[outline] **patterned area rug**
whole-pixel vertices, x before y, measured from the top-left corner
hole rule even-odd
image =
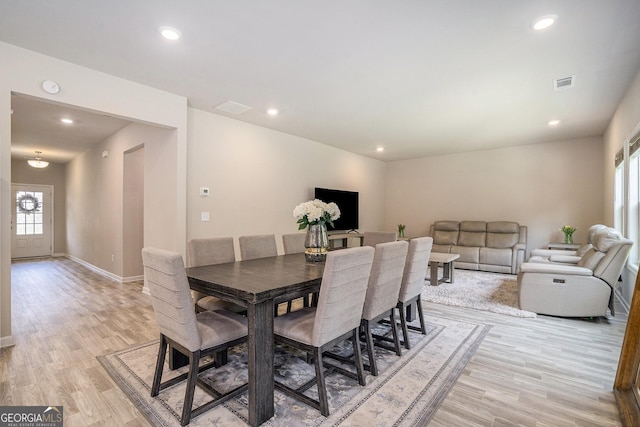
[[[437,286],[431,286],[427,279],[421,298],[426,301],[442,304],[464,307],[519,317],[531,318],[536,317],[536,313],[519,309],[518,299],[517,275],[465,270],[455,270],[453,283],[443,283]],[[443,272],[440,268],[439,278]]]
[[[361,387],[356,382],[337,373],[329,373],[326,377],[331,415],[325,418],[316,410],[275,391],[275,416],[263,425],[274,426],[386,426],[414,426],[427,424],[440,405],[489,330],[489,326],[450,319],[426,316],[428,334],[410,333],[412,346],[411,350],[404,349],[401,358],[388,350],[376,349],[380,372],[377,378],[367,374],[365,387]],[[158,345],[157,341],[134,346],[97,358],[116,383],[154,426],[178,426],[184,394],[184,384],[179,384],[161,392],[158,398],[150,398],[150,391]],[[245,426],[247,421],[247,392],[191,420],[190,426],[216,425],[233,426]],[[221,368],[208,370],[200,375],[222,392],[247,381],[247,369],[243,349],[240,345],[237,350],[229,353],[229,363]],[[292,384],[305,382],[314,375],[313,365],[308,365],[303,354],[290,355],[277,348],[275,358],[276,380]],[[209,399],[208,395],[196,388],[195,406]],[[184,368],[171,373],[166,366],[164,379],[182,372]],[[317,396],[316,388],[312,387],[307,393],[311,396]]]

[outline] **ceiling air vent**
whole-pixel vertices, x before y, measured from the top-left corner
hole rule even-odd
[[[559,91],[557,90],[562,90],[571,88],[575,86],[575,76],[570,76],[568,77],[554,79],[553,83],[554,85],[554,90]]]
[[[214,107],[215,110],[223,111],[227,113],[234,114],[240,114],[244,113],[253,109],[254,108],[232,101],[227,101]]]

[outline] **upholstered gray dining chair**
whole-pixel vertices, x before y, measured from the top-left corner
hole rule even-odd
[[[242,236],[238,238],[242,261],[268,257],[276,256],[278,255],[277,251],[276,238],[274,234],[269,234],[265,235],[260,235]]]
[[[410,349],[410,341],[408,329],[418,329],[408,325],[405,314],[408,307],[415,303],[420,322],[420,331],[424,336],[426,333],[423,311],[420,299],[421,293],[423,289],[433,242],[431,237],[414,238],[410,241],[398,299],[397,307],[399,311],[404,340],[404,345],[406,349]]]
[[[363,246],[368,246],[375,247],[377,244],[382,243],[397,241],[397,233],[395,232],[364,231]]]
[[[200,387],[215,398],[192,410],[195,387],[199,383],[198,373],[210,368],[212,363],[199,368],[200,359],[241,343],[247,340],[247,324],[245,318],[235,313],[227,311],[206,311],[196,314],[194,308],[182,257],[179,253],[153,248],[144,248],[142,252],[145,280],[150,292],[160,336],[160,342],[151,393],[152,398],[158,396],[159,392],[186,379],[186,388],[182,413],[180,420],[182,426],[189,424],[192,418],[247,390],[247,383],[221,395],[215,395],[207,386]],[[189,371],[162,384],[163,370],[168,344],[189,358]]]
[[[274,319],[274,327],[275,341],[313,354],[315,365],[316,378],[295,390],[276,381],[276,387],[283,392],[317,409],[325,416],[329,416],[329,406],[324,373],[323,352],[350,337],[352,341],[357,374],[332,365],[334,370],[357,380],[360,385],[366,384],[360,351],[359,332],[359,325],[375,249],[368,247],[357,247],[328,253],[325,265],[317,306],[304,308]],[[318,401],[304,394],[315,381],[318,392]]]
[[[282,234],[282,238],[284,251],[285,254],[289,254],[302,253],[306,251],[305,245],[306,233],[301,232],[297,233]]]
[[[371,327],[384,318],[389,318],[393,336],[394,350],[398,356],[402,356],[395,317],[395,309],[397,305],[409,244],[405,241],[379,243],[375,247],[375,254],[366,294],[366,297],[362,313],[361,328],[364,331],[371,374],[377,377],[378,371],[375,356],[374,341]],[[389,347],[378,342],[379,347],[387,348]]]
[[[235,262],[235,253],[233,239],[232,237],[220,237],[218,238],[201,238],[189,240],[187,244],[187,252],[188,266],[191,267]],[[224,309],[239,313],[246,311],[246,308],[240,305],[229,302],[213,296],[208,296],[198,292],[192,291],[196,300],[196,311]]]

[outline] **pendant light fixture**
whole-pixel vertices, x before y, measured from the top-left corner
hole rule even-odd
[[[35,168],[46,168],[49,164],[49,162],[45,161],[42,160],[40,155],[42,151],[35,151],[36,155],[35,159],[29,159],[28,162],[29,165]]]

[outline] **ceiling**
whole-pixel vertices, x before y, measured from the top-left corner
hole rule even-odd
[[[640,0],[546,0],[529,1],[497,0],[410,0],[399,2],[384,0],[327,0],[320,2],[292,0],[246,1],[190,0],[186,2],[149,0],[124,1],[82,0],[3,0],[0,4],[0,40],[87,67],[187,97],[190,106],[306,138],[386,161],[602,135],[612,116],[640,66]],[[213,109],[227,100],[243,104],[253,109],[238,116]],[[535,33],[530,23],[548,13],[560,16],[555,26]],[[165,25],[177,27],[183,35],[174,43],[160,38],[158,27]],[[555,92],[552,80],[575,75],[575,87]],[[14,116],[31,115],[36,102],[14,107]],[[268,116],[267,108],[279,108],[278,116]],[[562,121],[556,128],[546,124],[554,118]]]

